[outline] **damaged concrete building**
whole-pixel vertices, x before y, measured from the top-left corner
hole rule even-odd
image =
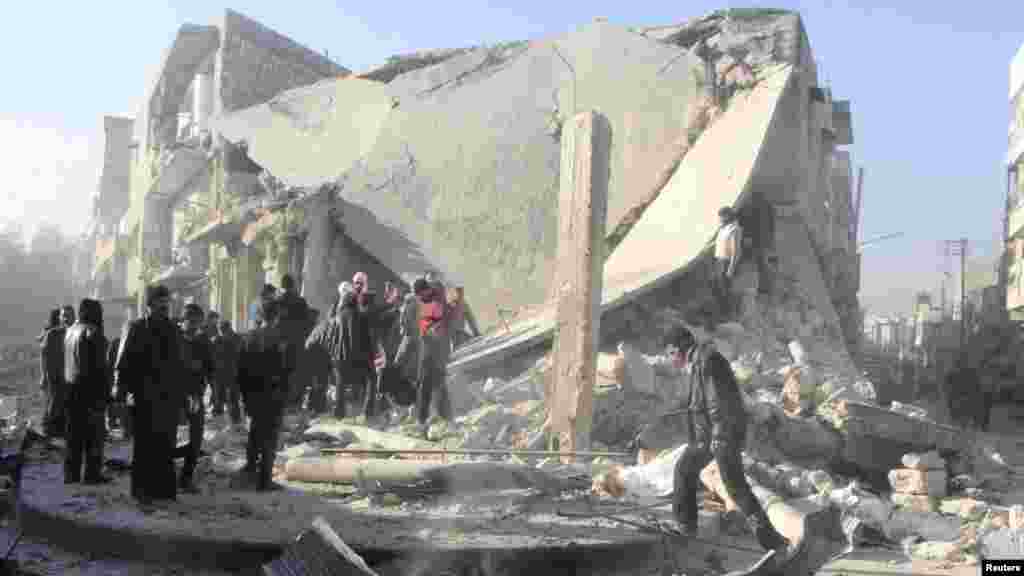
[[[209,128],[210,118],[265,101],[281,91],[348,74],[349,70],[236,12],[227,10],[219,24],[207,26],[185,24],[179,29],[147,91],[147,95],[135,121],[129,207],[119,226],[131,247],[125,272],[126,294],[141,301],[143,284],[159,280],[175,292],[175,308],[190,300],[218,309],[240,329],[248,319],[248,306],[267,277],[259,272],[271,270],[280,275],[275,263],[261,266],[260,261],[272,258],[231,241],[212,249],[206,239],[223,235],[225,228],[244,223],[237,217],[229,223],[226,214],[245,213],[251,222],[259,219],[264,204],[272,201],[259,177],[259,171],[239,148],[222,142]],[[225,254],[241,255],[236,266],[221,266]]]

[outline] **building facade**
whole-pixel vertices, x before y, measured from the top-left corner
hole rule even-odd
[[[250,304],[265,281],[277,283],[288,270],[287,255],[276,247],[283,234],[274,234],[265,225],[267,212],[284,207],[272,184],[261,177],[261,169],[249,160],[244,147],[228,144],[210,127],[210,118],[265,102],[282,91],[349,74],[349,70],[240,14],[227,9],[221,22],[210,26],[185,25],[180,28],[147,92],[134,124],[133,154],[130,160],[130,200],[117,229],[127,245],[124,278],[125,292],[141,309],[145,284],[160,282],[172,290],[174,314],[190,301],[217,310],[239,330],[250,323]],[[245,228],[249,244],[234,242]]]
[[[1007,172],[1006,233],[1005,267],[1006,307],[1013,320],[1024,320],[1024,180],[1021,176],[1021,168],[1024,164],[1024,43],[1011,62],[1009,74],[1009,92],[1010,114],[1008,145],[1008,151],[1006,159]]]

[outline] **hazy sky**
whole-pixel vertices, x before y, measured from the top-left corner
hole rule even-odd
[[[74,234],[84,227],[102,159],[102,114],[132,115],[145,92],[146,83],[181,23],[212,23],[229,6],[357,71],[382,62],[390,55],[420,49],[455,47],[562,33],[597,16],[622,24],[663,24],[681,21],[717,8],[748,6],[737,2],[590,1],[447,2],[215,2],[185,1],[169,3],[137,1],[84,3],[14,2],[4,10],[10,25],[0,37],[0,53],[4,54],[5,89],[0,92],[0,144],[5,188],[0,195],[0,218],[21,223],[29,232],[41,222],[51,222]],[[941,240],[968,236],[974,253],[992,254],[998,243],[1006,183],[1003,162],[1007,146],[1009,61],[1024,39],[1024,2],[1007,0],[974,4],[917,0],[862,0],[846,2],[821,0],[767,4],[801,11],[820,67],[836,98],[851,98],[856,144],[851,147],[854,164],[866,167],[862,238],[903,231],[905,237],[885,241],[864,250],[861,302],[877,311],[906,311],[915,290],[937,288]]]

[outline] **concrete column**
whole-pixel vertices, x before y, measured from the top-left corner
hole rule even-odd
[[[593,413],[592,397],[596,373],[597,348],[599,343],[600,305],[602,291],[605,227],[609,171],[610,128],[606,117],[592,110],[575,116],[562,132],[560,192],[558,225],[557,320],[554,355],[555,361],[555,377],[552,397],[548,400],[552,431],[558,437],[558,449],[562,451],[589,450]]]
[[[331,246],[334,240],[332,232],[333,228],[330,215],[330,193],[324,189],[313,198],[307,212],[308,233],[306,240],[303,269],[302,295],[311,307],[320,310],[324,315],[333,301],[333,289],[331,285],[329,265]]]

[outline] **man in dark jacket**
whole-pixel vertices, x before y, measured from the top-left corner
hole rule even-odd
[[[102,475],[104,428],[104,416],[109,394],[106,351],[107,343],[103,333],[102,306],[97,300],[82,299],[79,310],[79,321],[67,330],[64,348],[65,356],[65,380],[68,386],[65,410],[67,422],[66,431],[67,447],[64,466],[64,483],[76,483],[82,480],[82,460],[85,455],[85,484],[97,484],[109,482]]]
[[[239,336],[233,331],[230,321],[224,320],[220,322],[218,334],[213,342],[217,386],[222,388],[225,394],[228,412],[232,424],[238,425],[242,422],[240,409],[241,403],[240,394],[237,383],[238,358],[241,341]]]
[[[279,304],[280,326],[286,337],[299,355],[297,367],[290,377],[288,406],[292,408],[299,407],[309,385],[309,372],[303,358],[305,349],[304,343],[309,333],[312,329],[310,309],[305,299],[299,295],[294,278],[289,274],[285,274],[282,278],[281,285],[282,291],[278,299]]]
[[[244,335],[239,361],[238,382],[246,400],[246,409],[251,418],[246,454],[246,471],[261,490],[273,489],[272,476],[284,406],[288,392],[288,380],[296,359],[296,351],[290,347],[289,342],[280,329],[278,307],[278,302],[270,301],[262,304],[262,326]]]
[[[698,525],[697,491],[700,471],[713,460],[717,463],[724,484],[730,496],[737,504],[762,547],[775,553],[776,560],[781,566],[795,553],[790,544],[772,525],[746,480],[741,459],[741,452],[745,444],[747,418],[741,394],[728,361],[709,343],[700,344],[688,328],[676,326],[666,334],[663,342],[667,355],[676,367],[688,377],[687,402],[683,405],[687,412],[690,441],[676,465],[674,479],[674,514],[688,535],[696,536]]]
[[[223,415],[227,399],[227,390],[220,386],[219,381],[215,378],[211,378],[208,383],[210,391],[210,411],[213,416],[219,416]],[[213,353],[213,342],[217,338],[219,331],[220,316],[215,310],[209,310],[206,314],[205,320],[201,329],[207,341],[211,346],[211,355],[215,357]]]
[[[326,319],[317,323],[305,342],[305,362],[307,362],[311,378],[311,387],[308,404],[308,408],[315,414],[321,414],[327,410],[327,392],[332,372],[332,365],[331,358],[327,344],[327,332],[330,327],[330,320]],[[317,310],[312,310],[316,319],[319,315]]]
[[[46,409],[43,421],[44,432],[49,436],[54,437],[63,436],[65,423],[63,418],[64,400],[64,360],[63,345],[66,328],[61,319],[62,310],[56,309],[57,318],[53,319],[51,311],[50,326],[41,337],[41,382],[46,398]]]
[[[179,481],[179,487],[183,492],[197,493],[193,477],[202,445],[205,420],[204,394],[207,382],[212,380],[215,372],[211,345],[205,334],[203,310],[196,304],[190,302],[185,309],[185,320],[183,330],[183,348],[185,372],[183,383],[184,409],[189,428],[189,443],[176,451],[176,455],[184,456],[184,462]]]
[[[170,295],[166,287],[157,285],[146,288],[147,315],[130,323],[123,337],[115,368],[115,384],[125,389],[128,404],[132,407],[133,433],[133,461],[131,473],[131,495],[144,505],[156,500],[175,500],[177,491],[173,455],[176,442],[177,427],[184,395],[181,386],[184,375],[181,333],[169,317]]]
[[[331,328],[332,334],[329,339],[331,343],[331,355],[336,368],[338,390],[334,416],[344,419],[346,412],[345,390],[350,389],[356,402],[364,401],[368,382],[373,372],[371,356],[373,348],[372,338],[367,317],[361,313],[358,304],[358,296],[354,293],[348,293],[343,297],[339,311]]]

